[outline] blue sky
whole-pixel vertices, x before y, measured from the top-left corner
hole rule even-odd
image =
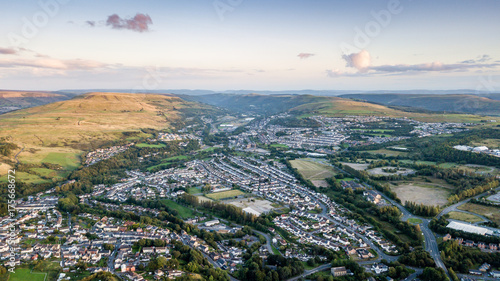
[[[223,90],[233,89],[282,90],[316,89],[337,90],[471,89],[500,91],[500,30],[500,1],[426,1],[396,0],[382,1],[270,0],[109,1],[46,0],[28,1],[0,2],[0,10],[4,11],[1,19],[0,54],[0,89],[53,90],[66,89],[113,88],[133,88],[139,90],[173,89],[177,88]]]

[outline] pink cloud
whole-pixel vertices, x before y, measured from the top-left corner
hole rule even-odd
[[[152,24],[152,20],[150,16],[142,13],[138,13],[132,18],[127,18],[129,19],[122,18],[116,14],[110,15],[106,21],[106,25],[110,26],[114,29],[126,29],[138,32],[145,32],[149,31],[149,25]]]
[[[0,48],[0,54],[10,55],[12,54],[16,54],[17,52],[17,50],[10,48]]]
[[[297,56],[301,59],[306,59],[311,57],[315,55],[316,54],[308,53],[299,53]]]
[[[107,65],[103,63],[95,61],[78,59],[64,60],[56,59],[48,57],[44,57],[36,59],[26,59],[6,60],[0,61],[0,68],[5,68],[28,67],[42,69],[50,69],[69,70],[73,70],[92,69],[106,67]]]
[[[366,72],[370,66],[371,62],[371,57],[368,51],[364,50],[363,50],[358,53],[354,53],[347,55],[343,55],[342,57],[346,62],[346,66],[349,67],[353,67],[357,69],[361,72]]]

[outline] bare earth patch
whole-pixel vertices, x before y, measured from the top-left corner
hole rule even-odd
[[[244,209],[248,207],[249,207],[258,212],[262,213],[266,213],[274,209],[271,202],[267,200],[255,198],[242,198],[244,199],[225,200],[224,203],[233,205],[240,208]],[[256,202],[252,202],[251,200],[252,199]]]
[[[312,182],[314,186],[319,187],[328,187],[328,183],[324,180],[313,180],[310,182]]]
[[[415,202],[419,204],[421,203],[425,205],[436,206],[434,205],[442,206],[448,203],[447,199],[450,192],[442,188],[434,187],[427,187],[412,183],[407,184],[402,184],[398,186],[391,186],[391,190],[395,192],[400,200],[404,203],[406,201],[410,201]]]
[[[346,165],[354,169],[359,171],[360,170],[366,170],[368,168],[369,164],[365,164],[349,163],[343,162],[340,164],[345,165]]]

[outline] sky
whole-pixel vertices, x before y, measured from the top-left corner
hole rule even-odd
[[[184,1],[164,0],[153,1],[103,0],[27,0],[23,1],[0,1],[1,16],[0,21],[0,89],[21,90],[115,89],[156,90],[164,89],[251,90],[400,90],[423,89],[433,90],[466,89],[500,93],[500,1],[493,0],[477,1],[444,0],[438,1],[387,0],[351,1],[317,0],[195,0]]]

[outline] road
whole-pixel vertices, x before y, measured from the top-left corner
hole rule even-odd
[[[116,257],[117,252],[120,244],[118,241],[114,246],[113,252],[111,254],[108,258],[107,267],[108,265],[108,270],[113,273],[115,273],[115,270],[114,261]]]
[[[274,254],[271,244],[271,238],[268,233],[267,235],[266,233],[255,230],[253,230],[254,232],[259,234],[265,237],[267,241],[266,243],[266,247],[268,250],[269,254]],[[280,254],[281,256],[281,253]]]
[[[437,216],[437,218],[439,218],[445,214],[446,214],[453,211],[458,212],[464,212],[462,211],[457,208],[467,203],[472,199],[477,199],[487,194],[488,194],[489,191],[488,191],[478,195],[464,200],[447,207],[448,208],[443,209]],[[494,190],[499,191],[500,191],[500,187],[499,187]],[[476,215],[478,214],[473,214]]]
[[[331,264],[329,262],[328,264],[324,264],[313,269],[304,271],[304,273],[302,274],[289,279],[286,281],[294,281],[304,277],[315,273],[321,271],[331,268]]]
[[[24,151],[25,147],[23,147],[15,156],[14,158],[17,164],[19,164],[20,163],[18,159],[18,155],[22,152]]]
[[[440,254],[437,243],[436,238],[433,232],[428,227],[430,220],[412,214],[405,208],[402,205],[386,196],[386,195],[378,191],[375,191],[379,194],[386,200],[395,206],[401,211],[402,215],[401,221],[406,221],[411,218],[418,219],[422,221],[419,225],[424,237],[424,242],[425,250],[429,253],[436,263],[437,266],[443,269],[447,272],[447,269],[442,260]],[[367,186],[371,187],[370,185]]]

